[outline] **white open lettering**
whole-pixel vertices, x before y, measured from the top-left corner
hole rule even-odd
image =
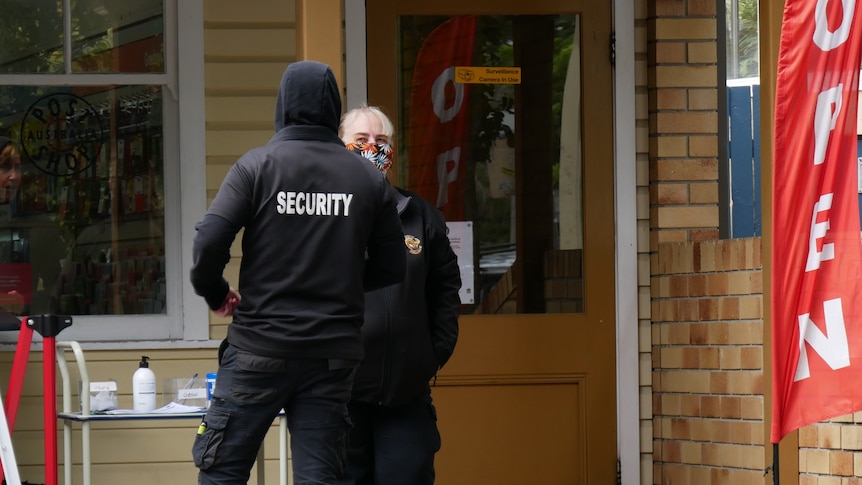
[[[794,381],[799,381],[810,377],[810,368],[805,343],[807,342],[816,353],[834,370],[850,366],[849,348],[841,302],[840,298],[825,301],[823,305],[826,328],[826,336],[810,319],[808,313],[798,316],[799,334],[799,347],[800,353]]]
[[[432,108],[440,123],[444,124],[454,119],[458,114],[462,107],[464,99],[464,84],[454,82],[455,66],[450,66],[441,73],[435,80],[432,86],[431,95]],[[457,180],[461,148],[454,147],[438,155],[436,160],[438,192],[436,207],[443,207],[448,201],[448,186]],[[447,107],[448,101],[446,94],[446,86],[452,84],[455,95],[451,105]],[[449,161],[454,162],[454,167],[449,171]]]
[[[808,246],[809,248],[806,266],[806,272],[819,269],[822,261],[831,260],[835,258],[834,243],[827,243],[823,244],[821,251],[817,250],[818,239],[825,237],[830,225],[829,220],[821,222],[817,222],[818,213],[827,211],[831,209],[833,196],[832,194],[824,194],[814,206],[811,219],[811,227]]]
[[[455,147],[437,156],[437,172],[438,188],[437,207],[443,207],[448,201],[448,184],[457,180],[458,168],[459,169],[461,148]],[[450,160],[454,164],[451,170],[448,168]]]
[[[814,165],[821,165],[824,161],[830,136],[836,125],[836,122],[842,108],[842,98],[843,83],[837,86],[826,90],[818,94],[814,117]]]
[[[843,44],[849,37],[851,27],[855,8],[855,0],[841,0],[842,9],[842,20],[839,28],[835,31],[829,31],[829,21],[827,13],[827,7],[830,0],[817,0],[815,8],[815,30],[813,36],[814,43],[823,51],[829,51]]]
[[[452,120],[460,110],[463,103],[464,95],[464,84],[454,82],[454,74],[455,70],[454,66],[450,66],[441,73],[434,81],[432,85],[431,95],[432,107],[435,114],[442,124]],[[452,84],[455,96],[451,106],[447,107],[446,86]]]
[[[815,90],[821,90],[817,96],[812,120],[814,137],[805,148],[813,146],[812,168],[818,173],[798,175],[817,181],[822,180],[819,199],[814,205],[811,215],[807,260],[805,266],[805,272],[832,270],[845,262],[842,257],[836,258],[836,243],[823,241],[832,230],[843,232],[843,227],[831,228],[832,218],[829,213],[833,205],[833,190],[839,190],[840,183],[833,181],[832,172],[842,173],[838,167],[829,165],[839,160],[837,154],[830,152],[832,143],[840,144],[845,133],[836,133],[836,126],[844,106],[843,88],[849,79],[844,71],[852,67],[833,67],[828,64],[828,55],[819,60],[811,48],[813,59],[807,62],[813,67],[808,72],[808,82],[815,83]],[[850,351],[841,298],[835,297],[825,300],[822,293],[834,291],[834,286],[824,287],[817,281],[811,281],[806,278],[838,278],[834,275],[806,275],[802,277],[800,294],[784,295],[792,299],[800,298],[800,302],[809,307],[796,310],[799,335],[798,342],[799,357],[794,378],[794,383],[811,377],[808,349],[812,350],[833,370],[850,367]],[[853,21],[856,0],[839,0],[842,9],[840,23],[836,30],[830,30],[829,8],[830,0],[816,0],[814,15],[815,26],[812,41],[824,53],[837,48],[848,41]],[[824,321],[819,323],[825,326],[825,333],[810,318],[810,309],[822,303]],[[835,263],[821,268],[822,262],[836,259]],[[837,204],[847,203],[839,191]],[[835,84],[835,78],[843,79],[845,84]],[[782,234],[777,237],[793,237]],[[844,222],[836,219],[837,225]],[[806,89],[805,96],[811,96]],[[825,167],[827,174],[821,172]],[[832,20],[833,27],[837,19]],[[852,70],[858,69],[858,63]],[[857,236],[855,246],[859,244]]]

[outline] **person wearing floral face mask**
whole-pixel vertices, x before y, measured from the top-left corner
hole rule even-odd
[[[392,163],[393,150],[389,140],[394,129],[390,120],[376,107],[363,107],[347,112],[343,118],[341,131],[342,138],[348,149],[361,155],[373,163],[383,174],[387,176]],[[349,128],[350,132],[344,132],[345,127]]]
[[[391,185],[404,231],[407,269],[403,282],[365,293],[364,323],[361,327],[365,356],[355,376],[348,412],[353,424],[349,437],[347,467],[338,485],[432,485],[435,477],[433,461],[441,443],[429,383],[453,353],[458,334],[460,274],[457,258],[450,245],[442,212],[415,194]],[[386,176],[393,164],[392,150],[393,124],[379,108],[365,106],[348,111],[343,117],[339,133],[347,148],[371,162]]]

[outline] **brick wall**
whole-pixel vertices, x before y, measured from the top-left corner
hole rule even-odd
[[[653,251],[659,243],[718,239],[718,111],[716,29],[716,3],[703,0],[655,0],[650,2],[647,22],[648,38],[650,197],[651,247]]]
[[[764,433],[762,283],[761,240],[757,238],[681,243],[663,243],[652,256],[653,274],[651,280],[652,304],[653,483],[737,484],[762,482],[765,459]]]
[[[650,164],[649,149],[649,101],[650,93],[648,79],[648,20],[651,0],[634,0],[634,12],[635,44],[634,48],[635,60],[636,173],[637,229],[637,275],[638,297],[637,327],[638,333],[639,391],[640,485],[647,485],[653,483],[652,463],[653,443],[651,360],[651,331],[652,325],[650,313],[650,234],[649,193],[650,187],[649,168]],[[620,328],[626,328],[630,322],[620,322]]]
[[[804,427],[799,430],[799,485],[821,485],[825,484],[848,485],[857,485],[862,483],[862,479],[858,478],[862,472],[862,427],[859,426],[862,421],[862,411],[846,416]]]

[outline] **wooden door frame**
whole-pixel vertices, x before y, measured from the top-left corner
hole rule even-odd
[[[635,72],[634,6],[626,0],[613,0],[613,29],[615,33],[615,67],[613,73],[614,109],[614,216],[617,220],[614,247],[616,264],[615,271],[615,284],[617,404],[617,448],[620,461],[621,484],[641,484],[641,455],[650,460],[650,449],[641,450],[641,422],[651,422],[652,415],[640,416],[640,386],[650,387],[650,382],[639,382],[639,325],[649,325],[649,317],[640,322],[638,310],[637,239],[636,181]],[[345,107],[355,107],[367,101],[367,86],[365,30],[365,3],[358,0],[344,0],[346,61],[344,82],[346,94]],[[642,285],[648,292],[649,284],[647,280]],[[651,396],[646,396],[647,405],[651,404]]]

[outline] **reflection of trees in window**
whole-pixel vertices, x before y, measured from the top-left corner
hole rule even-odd
[[[163,72],[161,38],[163,30],[162,2],[129,2],[121,0],[9,0],[2,3],[3,14],[0,18],[0,73],[62,73],[66,71],[64,52],[64,3],[70,8],[71,72]],[[115,49],[119,46],[156,38],[158,42],[146,46],[149,50],[137,55],[154,57],[144,61],[147,65],[143,68],[124,69]]]
[[[537,146],[541,143],[542,161],[542,179],[547,180],[541,194],[532,194],[536,198],[547,197],[549,206],[555,202],[560,183],[560,163],[563,98],[567,88],[566,80],[572,55],[578,47],[576,38],[578,14],[543,16],[478,16],[473,47],[473,65],[487,67],[520,67],[515,60],[516,43],[525,53],[535,49],[553,49],[552,60],[543,64],[541,69],[531,65],[532,73],[541,75],[544,85],[539,89],[551,91],[539,106],[530,105],[533,115],[528,119],[539,120],[541,128],[532,125],[532,131],[516,126],[516,117],[522,118],[524,113],[516,113],[516,96],[524,96],[523,89],[536,89],[512,84],[468,84],[470,109],[470,138],[469,156],[463,158],[468,182],[463,195],[465,218],[473,223],[474,246],[477,302],[482,302],[487,294],[510,269],[515,260],[517,224],[525,224],[524,220],[516,220],[516,197],[524,197],[515,190],[515,177],[530,177]],[[400,107],[402,113],[410,113],[410,88],[412,84],[412,70],[419,48],[434,29],[450,18],[439,16],[406,16],[400,18],[402,67]],[[543,225],[554,238],[547,248],[559,246],[559,223],[557,215],[549,213],[545,219],[527,222],[536,226]],[[518,161],[527,173],[515,173],[515,135],[519,127],[524,138]],[[524,36],[524,29],[518,30],[517,25],[540,25],[544,27],[540,36]],[[404,140],[405,134],[410,128],[402,116],[400,140]],[[402,168],[407,166],[403,145],[399,153]],[[529,199],[520,198],[520,204],[529,205]],[[405,175],[402,169],[398,175],[403,184]],[[539,116],[535,115],[537,108],[542,110]],[[496,303],[501,305],[509,295]]]
[[[491,152],[495,144],[505,144],[510,148],[514,148],[514,86],[502,84],[472,84],[473,111],[471,132],[476,133],[471,160],[476,162],[474,178],[476,182],[475,212],[471,216],[475,223],[474,228],[480,247],[512,244],[511,217],[512,205],[510,197],[495,197],[490,194],[488,164],[491,159]],[[480,16],[476,37],[476,53],[474,57],[478,65],[490,67],[499,66],[513,66],[512,17],[502,16]]]
[[[556,18],[555,23],[554,54],[552,84],[552,112],[555,135],[553,139],[553,153],[559,154],[561,150],[562,104],[569,63],[574,45],[574,34],[577,17],[573,15],[563,15]],[[560,163],[557,159],[553,165],[553,182],[555,191],[559,189],[559,173]]]
[[[758,0],[726,0],[726,20],[727,78],[732,79],[759,76],[759,37],[758,14]]]
[[[64,71],[64,45],[63,2],[55,0],[32,0],[28,2],[4,2],[4,12],[0,20],[0,45],[4,46],[3,52],[0,56],[0,71],[8,73],[58,73]],[[83,32],[101,31],[102,36],[92,40],[85,39],[76,43],[74,57],[88,56],[112,46],[111,39],[103,35],[111,26],[106,24],[106,19],[92,8],[78,8],[78,4],[83,5],[95,2],[72,1],[71,6],[74,13],[71,19],[71,37],[76,40],[81,38]]]
[[[72,5],[72,52],[73,72],[163,72],[163,2],[118,0],[76,0]]]
[[[30,1],[11,1],[3,2],[3,14],[0,18],[0,43],[3,47],[0,57],[0,72],[11,73],[54,73],[63,71],[63,22],[62,3],[55,0],[32,0]]]
[[[515,86],[502,84],[473,85],[474,113],[474,129],[476,142],[473,147],[472,160],[478,162],[489,162],[494,144],[505,141],[509,147],[514,147],[514,108]],[[476,167],[476,230],[478,238],[482,245],[495,245],[511,243],[511,201],[507,198],[493,198],[487,195],[488,170],[486,164],[478,163]],[[572,53],[577,15],[560,15],[554,19],[554,55],[552,81],[551,125],[554,129],[552,153],[560,154],[562,103],[569,61]],[[514,66],[512,16],[487,16],[481,17],[477,33],[478,65],[487,66]],[[553,163],[553,187],[559,189],[559,159]]]

